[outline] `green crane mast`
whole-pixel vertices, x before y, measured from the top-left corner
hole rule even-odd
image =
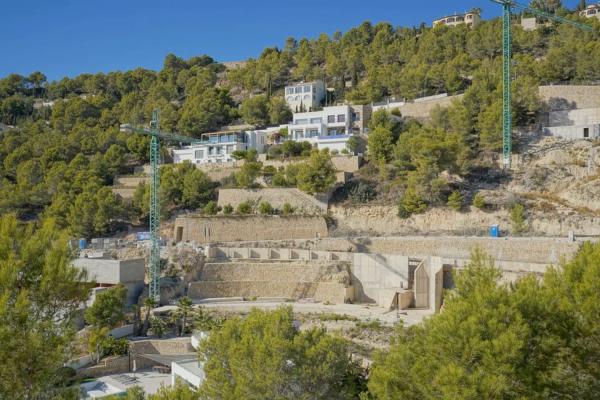
[[[200,142],[201,140],[177,134],[160,132],[159,128],[160,120],[160,109],[154,109],[152,115],[152,120],[150,124],[150,129],[139,128],[128,124],[121,125],[121,129],[136,133],[147,135],[151,136],[150,149],[151,180],[150,191],[151,189],[150,201],[149,224],[150,233],[151,249],[148,268],[149,272],[149,297],[155,300],[158,305],[160,298],[160,287],[159,283],[160,273],[160,200],[159,196],[160,178],[159,174],[160,154],[160,144],[159,139],[172,142],[187,143],[191,144]]]
[[[538,17],[555,21],[555,22],[568,24],[587,31],[593,31],[592,27],[588,25],[526,6],[511,0],[490,0],[503,6],[502,20],[503,24],[503,111],[502,115],[503,121],[503,164],[506,169],[511,169],[512,139],[512,99],[511,76],[512,48],[512,34],[511,19],[512,9],[518,9],[522,11],[528,12]]]

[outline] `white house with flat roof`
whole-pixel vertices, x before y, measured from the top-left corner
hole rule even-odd
[[[259,130],[240,132],[219,132],[202,134],[200,142],[180,149],[175,149],[172,151],[174,163],[180,163],[188,161],[194,164],[219,163],[223,163],[233,161],[232,155],[234,151],[256,149],[258,153],[263,153],[267,142],[269,130]]]
[[[301,83],[285,87],[285,99],[292,112],[296,112],[311,111],[320,107],[326,95],[326,88],[323,82],[319,80],[311,82]]]
[[[307,141],[321,149],[326,148],[340,151],[344,149],[349,139],[353,133],[353,118],[356,118],[356,113],[353,113],[352,107],[347,105],[326,107],[319,111],[296,113],[293,116],[293,120],[288,126],[288,133],[287,140],[302,141]]]
[[[171,363],[171,384],[175,385],[178,380],[182,381],[195,388],[199,388],[205,379],[205,374],[203,368],[203,364],[199,361],[197,356],[196,356],[187,360],[177,361]]]
[[[596,3],[598,4],[594,4],[587,6],[585,10],[580,11],[580,15],[589,18],[594,18],[600,19],[600,3]]]

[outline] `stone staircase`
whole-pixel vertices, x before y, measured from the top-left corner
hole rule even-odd
[[[334,303],[343,303],[352,297],[348,264],[341,262],[315,262],[274,260],[274,261],[239,260],[233,261],[206,263],[203,267],[199,281],[190,283],[188,290],[188,296],[195,300],[211,298],[225,298],[230,297],[259,298],[263,297],[282,298],[295,300],[304,299]]]

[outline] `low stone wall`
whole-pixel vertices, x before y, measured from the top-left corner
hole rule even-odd
[[[252,237],[258,240],[285,239],[305,239],[328,236],[327,224],[323,217],[311,216],[221,216],[207,217],[195,216],[177,217],[174,226],[174,239],[179,242],[184,241],[195,242],[199,244],[207,243],[239,241]]]
[[[90,367],[82,368],[77,371],[77,374],[82,377],[98,377],[115,374],[119,374],[129,372],[129,356],[125,355],[126,356],[121,356],[109,357],[103,360],[98,364]]]
[[[141,184],[150,183],[150,177],[146,176],[116,176],[113,183],[116,187],[117,186],[136,188]]]
[[[218,205],[222,207],[229,204],[235,208],[241,203],[246,202],[251,202],[257,205],[261,202],[268,202],[276,209],[281,210],[285,203],[289,203],[298,213],[305,214],[321,214],[327,211],[328,203],[328,196],[321,196],[317,197],[309,195],[295,188],[263,188],[261,189],[225,189],[219,190]]]
[[[338,155],[333,157],[332,155],[331,160],[336,170],[342,172],[347,172],[352,173],[357,171],[360,167],[362,162],[362,158],[358,156],[346,155]],[[260,155],[259,159],[263,164],[265,166],[272,166],[276,168],[285,167],[288,165],[293,164],[301,163],[306,161],[305,159],[295,160],[267,160],[265,155]]]
[[[182,338],[167,340],[143,340],[130,342],[130,349],[131,353],[144,354],[179,355],[183,354],[194,353],[194,350],[191,344],[191,339],[188,337]]]
[[[454,100],[461,100],[464,95],[460,94],[461,95],[451,96],[424,101],[404,103],[404,105],[397,107],[401,113],[403,117],[408,117],[422,120],[429,119],[431,112],[435,107],[439,106],[443,108],[448,108]]]
[[[134,196],[136,189],[137,188],[117,187],[112,187],[111,189],[113,193],[120,196],[124,199],[132,199]]]

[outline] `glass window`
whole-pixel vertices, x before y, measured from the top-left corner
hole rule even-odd
[[[309,136],[312,137],[318,136],[319,133],[317,129],[312,129],[310,130],[309,131]]]
[[[294,88],[290,87],[289,87],[287,88],[286,89],[286,93],[289,94],[294,94]]]
[[[204,150],[195,150],[195,157],[196,159],[200,159],[204,158]]]
[[[345,115],[343,114],[341,114],[337,116],[337,122],[345,122]]]
[[[295,122],[295,124],[305,124],[309,121],[306,119],[297,119]]]
[[[208,153],[209,155],[213,155],[214,153],[214,147],[210,146],[209,148],[208,146]]]
[[[302,87],[300,86],[295,88],[295,93],[297,94],[302,93]]]
[[[327,122],[330,123],[334,123],[335,121],[335,115],[329,115],[327,118]]]
[[[304,92],[306,93],[310,93],[311,91],[311,86],[309,85],[305,85],[304,88]]]
[[[316,118],[312,118],[310,119],[310,123],[320,123],[322,122],[322,118],[320,117]]]
[[[221,155],[222,153],[222,148],[223,147],[220,146],[216,147],[216,153],[217,155]]]

